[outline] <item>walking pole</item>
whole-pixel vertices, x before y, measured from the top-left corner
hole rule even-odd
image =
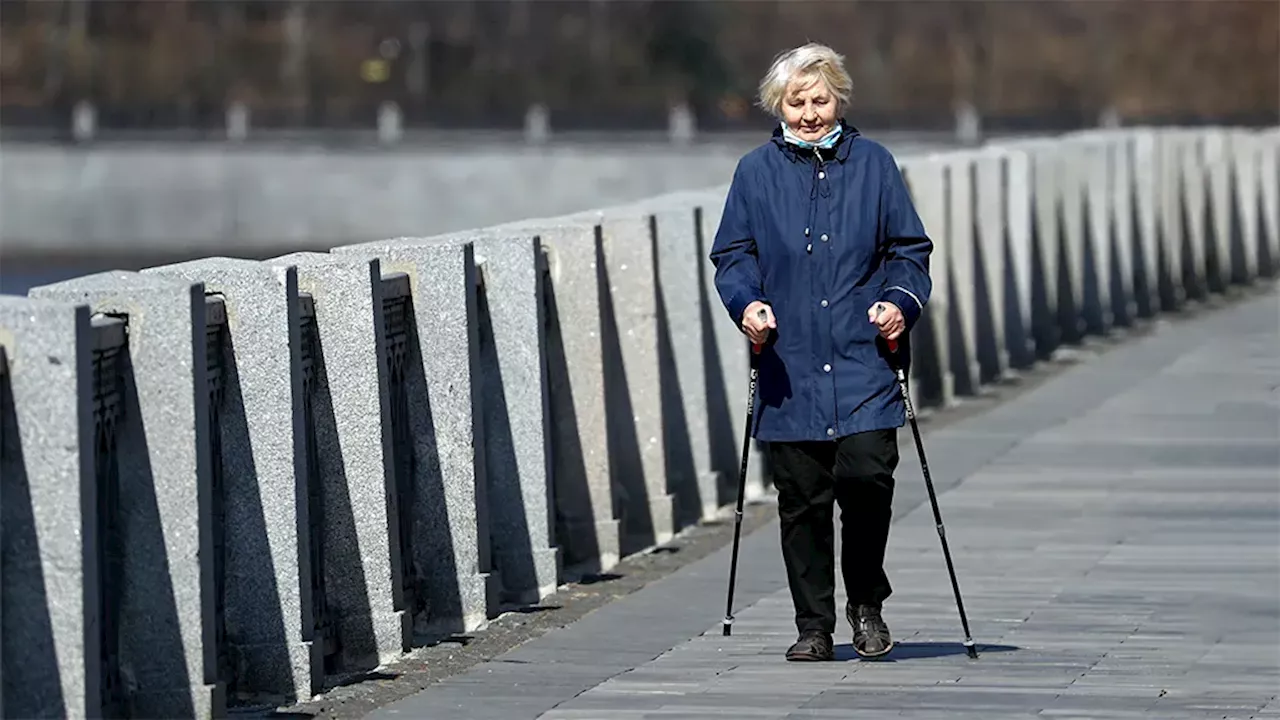
[[[753,345],[750,360],[750,371],[746,418],[737,494],[735,523],[725,616],[723,622],[723,636],[730,636],[733,619],[733,599],[736,581],[736,577],[747,475],[748,464],[754,417],[754,406],[759,366],[759,355],[763,345]],[[765,309],[761,308],[757,316],[762,322],[767,321],[768,315]]]
[[[969,658],[978,659],[978,653],[970,632],[958,582],[948,544],[938,502],[928,466],[916,417],[907,384],[905,371],[901,363],[893,363],[907,415],[920,459],[922,472],[931,504],[937,531],[941,544],[965,638],[963,643]],[[898,341],[886,339],[886,343],[891,354],[897,354]],[[878,312],[883,312],[883,305],[877,305]]]

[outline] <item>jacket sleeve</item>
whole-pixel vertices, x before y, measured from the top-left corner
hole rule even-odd
[[[888,277],[887,288],[881,300],[892,303],[902,311],[908,331],[917,322],[931,294],[932,284],[929,272],[929,262],[933,246],[914,207],[910,194],[895,160],[891,157],[886,157],[881,202],[881,224],[884,234],[886,259],[885,264]]]
[[[745,310],[753,301],[766,301],[763,293],[756,241],[750,226],[749,197],[750,178],[739,163],[728,191],[721,219],[711,248],[710,259],[715,268],[715,284],[721,300],[739,330]]]

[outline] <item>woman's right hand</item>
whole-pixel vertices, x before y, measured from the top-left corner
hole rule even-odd
[[[777,327],[775,318],[770,306],[760,301],[754,301],[745,309],[741,324],[751,342],[756,345],[763,345],[768,338],[769,332]],[[763,310],[763,320],[760,310]]]

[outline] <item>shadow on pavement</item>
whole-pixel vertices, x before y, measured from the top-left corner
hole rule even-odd
[[[875,660],[861,660],[857,655],[852,645],[848,643],[834,645],[835,661],[852,661],[886,663],[909,660],[926,659],[966,655],[965,647],[961,643],[933,642],[901,642],[896,644],[893,650],[888,656]],[[979,663],[985,654],[1015,652],[1022,649],[1016,646],[983,644],[978,643]]]

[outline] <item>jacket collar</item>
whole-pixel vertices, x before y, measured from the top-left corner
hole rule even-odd
[[[783,132],[781,126],[775,126],[770,139],[773,144],[780,148],[784,155],[793,162],[799,162],[813,156],[816,151],[798,148],[786,142],[783,138]],[[860,132],[842,118],[839,122],[842,128],[841,136],[834,149],[834,159],[842,163],[848,158],[852,144],[856,137],[860,136]]]

